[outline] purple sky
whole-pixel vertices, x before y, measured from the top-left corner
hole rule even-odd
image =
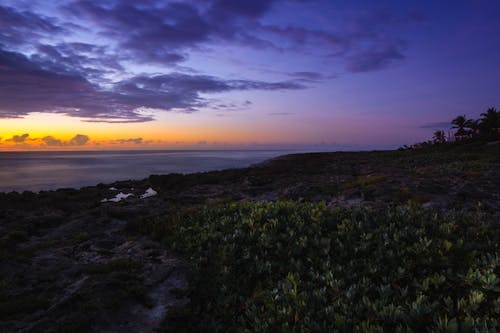
[[[500,107],[500,1],[379,1],[287,0],[91,1],[4,1],[0,5],[0,137],[15,136],[8,131],[10,119],[59,114],[104,129],[103,123],[136,137],[147,137],[148,131],[156,131],[153,139],[162,139],[158,131],[176,126],[202,141],[220,140],[230,143],[352,145],[356,147],[395,147],[428,138],[435,129],[445,128],[453,117],[460,114],[476,117],[490,107]],[[27,121],[25,128],[18,135],[32,131]],[[220,138],[212,133],[224,133]]]

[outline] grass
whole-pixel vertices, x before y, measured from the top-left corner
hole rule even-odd
[[[364,176],[358,176],[355,180],[351,182],[345,183],[342,185],[343,189],[360,188],[366,188],[366,187],[375,185],[388,179],[386,178],[388,177],[381,175],[366,175]]]

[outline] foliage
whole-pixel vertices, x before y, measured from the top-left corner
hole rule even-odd
[[[376,210],[358,207],[332,209],[321,203],[269,202],[244,202],[203,208],[172,220],[173,247],[191,259],[193,268],[187,293],[192,302],[184,308],[173,311],[166,325],[170,331],[291,332],[409,332],[436,331],[447,332],[494,331],[500,314],[499,239],[498,221],[489,221],[485,214],[451,213],[444,215],[412,205]]]
[[[485,113],[481,113],[481,119],[467,119],[465,115],[459,115],[451,121],[451,128],[456,130],[453,135],[447,138],[444,131],[440,130],[434,132],[432,140],[417,143],[410,146],[404,145],[399,150],[427,148],[431,146],[442,145],[448,143],[455,143],[452,141],[484,141],[486,142],[500,139],[500,111],[496,110],[496,108],[490,107]]]
[[[451,123],[453,128],[457,129],[455,136],[462,139],[465,138],[476,138],[480,137],[485,138],[493,138],[498,137],[498,133],[500,129],[500,111],[498,111],[494,108],[489,108],[486,112],[481,114],[481,118],[476,120],[472,119],[467,119],[465,115],[459,116],[453,119]]]
[[[435,131],[433,135],[433,142],[436,144],[441,144],[446,142],[446,136],[444,131],[440,130],[439,131]]]

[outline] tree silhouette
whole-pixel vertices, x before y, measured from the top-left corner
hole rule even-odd
[[[433,135],[433,141],[435,144],[439,144],[447,142],[446,141],[445,132],[441,130],[437,131],[435,131]]]
[[[481,114],[482,118],[480,120],[480,129],[482,133],[489,136],[496,133],[500,130],[500,112],[496,110],[496,109],[492,107],[493,108],[489,108],[486,112]]]
[[[494,141],[500,139],[500,111],[493,107],[492,107],[482,114],[480,119],[467,119],[465,115],[459,115],[451,121],[451,129],[456,129],[454,134],[455,140],[459,140],[468,139],[481,142],[482,141]],[[403,146],[402,149],[421,149],[430,146],[445,143],[447,142],[446,133],[441,130],[433,132],[433,139],[428,141],[417,143],[410,146]],[[449,131],[448,132],[448,141],[453,141]]]
[[[469,136],[469,131],[465,130],[466,129],[468,120],[467,120],[465,115],[461,115],[452,120],[451,124],[455,125],[451,127],[457,129],[457,130],[455,134],[456,139],[462,139]]]

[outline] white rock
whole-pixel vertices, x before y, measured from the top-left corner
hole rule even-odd
[[[146,191],[142,196],[141,194],[141,198],[143,199],[157,195],[157,192],[150,187]]]
[[[115,198],[105,199],[101,200],[101,202],[118,202],[131,196],[133,196],[133,194],[129,193],[130,194],[125,194],[121,192],[114,197]]]

